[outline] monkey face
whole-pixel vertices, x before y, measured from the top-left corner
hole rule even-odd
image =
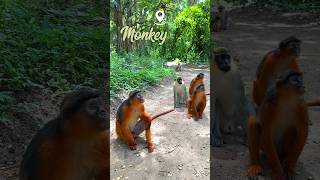
[[[142,103],[144,103],[144,99],[141,93],[137,93],[135,97]]]
[[[129,97],[130,101],[134,103],[139,103],[137,104],[141,103],[144,103],[144,99],[142,95],[140,90],[137,90],[130,92]]]
[[[296,57],[300,56],[301,46],[301,42],[299,41],[293,41],[288,43],[287,47],[293,55],[298,56]]]
[[[216,63],[218,67],[221,71],[228,72],[231,68],[230,63],[231,65],[231,59],[230,55],[226,54],[219,54],[221,55],[217,55],[215,58]]]
[[[196,91],[200,90],[201,91],[205,91],[205,86],[202,84],[200,85],[196,88]]]
[[[203,73],[199,73],[197,76],[197,79],[203,79],[204,78],[204,74]]]
[[[178,83],[179,84],[181,85],[183,82],[182,78],[180,77],[179,76],[176,80]]]
[[[300,54],[301,49],[301,45],[302,41],[294,36],[291,36],[287,38],[280,42],[279,46],[280,50],[287,50],[293,55],[298,57]]]
[[[108,128],[108,125],[107,120],[108,116],[105,104],[102,98],[98,97],[100,98],[96,98],[88,100],[84,105],[83,109],[85,113],[85,116],[89,117],[85,119],[89,119],[93,122],[89,122],[89,123],[94,125],[95,126],[99,129],[104,130]]]
[[[141,93],[139,92],[135,94],[135,95],[131,97],[134,102],[140,103],[144,103],[144,99]]]
[[[279,80],[276,85],[279,90],[283,89],[282,92],[287,96],[296,96],[297,93],[302,94],[305,92],[303,82],[303,78],[301,73],[292,71],[289,71],[280,76]]]
[[[303,79],[301,75],[292,75],[294,76],[290,76],[287,81],[288,85],[289,85],[300,92],[304,92],[304,90]]]

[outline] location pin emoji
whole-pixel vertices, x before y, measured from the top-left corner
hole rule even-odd
[[[158,21],[160,22],[164,19],[165,15],[165,14],[163,10],[159,10],[155,12],[157,13],[155,15]]]

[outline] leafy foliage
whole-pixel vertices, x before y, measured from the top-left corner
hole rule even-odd
[[[0,76],[0,90],[5,90],[9,92],[24,90],[33,87],[48,88],[54,90],[67,90],[79,85],[94,86],[99,83],[95,80],[102,72],[103,61],[106,61],[106,48],[108,43],[108,32],[106,26],[106,19],[103,17],[106,11],[107,7],[97,9],[96,5],[88,1],[71,1],[68,3],[64,3],[60,0],[56,1],[50,0],[30,0],[26,1],[20,0],[3,0],[0,3],[0,64],[1,71]],[[5,97],[13,96],[6,93],[1,95]],[[107,1],[99,0],[100,4]]]
[[[209,1],[205,1],[194,6],[188,7],[184,9],[177,16],[174,20],[175,27],[174,28],[174,32],[175,36],[172,40],[172,44],[176,47],[176,51],[170,51],[173,53],[173,57],[182,59],[186,61],[193,61],[201,59],[207,59],[209,55],[210,49],[209,43],[210,35],[209,24],[209,20],[210,14],[209,16],[210,8]]]
[[[0,94],[0,122],[3,122],[7,120],[8,118],[8,114],[7,112],[11,110],[11,106],[17,101],[14,100],[16,99],[12,97],[12,92],[5,91],[1,91]]]
[[[133,2],[129,1],[111,0],[111,21],[110,25],[111,39],[111,48],[113,51],[111,55],[111,75],[110,79],[111,95],[113,95],[119,90],[123,90],[128,91],[134,89],[141,88],[159,83],[165,76],[175,76],[175,72],[166,68],[162,65],[167,61],[178,61],[194,63],[208,63],[209,52],[210,34],[209,26],[210,10],[209,0],[206,0],[189,6],[189,2],[186,0],[175,1],[169,0],[160,1],[166,4],[163,8],[159,0],[150,0]],[[162,31],[168,33],[164,44],[160,45],[157,43],[142,40],[134,42],[123,41],[120,29],[127,25],[136,29],[141,28],[148,32],[151,27],[157,32]],[[161,8],[165,13],[165,24],[160,26],[155,25],[156,20],[155,12]]]
[[[134,6],[129,3],[114,0],[111,4],[111,11],[112,17],[111,26],[112,42],[111,47],[119,54],[135,51],[139,53],[147,54],[155,49],[160,52],[162,58],[166,60],[172,60],[179,59],[185,62],[198,62],[207,63],[207,59],[209,55],[208,45],[209,41],[209,29],[210,9],[209,0],[204,1],[188,7],[188,1],[173,1],[169,0],[163,1],[166,5],[164,10],[166,23],[162,26],[155,26],[153,22],[157,21],[155,17],[155,12],[160,9],[158,0],[149,0],[137,3]],[[155,31],[167,31],[167,36],[166,41],[161,46],[157,43],[153,43],[149,41],[141,41],[133,43],[123,42],[121,39],[120,28],[126,25],[133,27],[143,26],[146,29],[153,27]]]
[[[111,70],[110,85],[110,92],[111,96],[115,95],[119,90],[129,91],[135,89],[139,89],[158,84],[164,77],[171,76],[175,76],[175,72],[172,69],[168,69],[162,66],[164,62],[155,54],[152,54],[148,56],[142,56],[135,53],[126,54],[122,56],[117,55],[115,52],[111,52],[110,65]]]

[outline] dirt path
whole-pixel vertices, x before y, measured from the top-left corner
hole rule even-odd
[[[121,141],[116,139],[115,128],[115,120],[114,113],[111,114],[111,179],[126,179],[141,180],[145,179],[149,180],[164,179],[209,179],[210,173],[209,155],[210,149],[209,141],[210,133],[210,116],[209,112],[210,108],[210,98],[208,98],[207,106],[204,113],[203,119],[197,122],[186,117],[186,112],[179,112],[175,111],[159,118],[152,124],[153,140],[156,146],[155,152],[149,154],[145,146],[145,139],[144,132],[137,141],[138,149],[134,151],[130,151],[126,145]],[[145,94],[145,102],[146,110],[152,114],[156,114],[164,111],[173,108],[173,97],[172,80],[167,80],[158,87],[148,90]],[[184,78],[186,84],[189,85],[192,78],[201,72],[205,74],[205,87],[207,92],[209,92],[209,69],[199,69],[183,67],[178,74]],[[115,111],[118,104],[114,104],[111,110]]]
[[[246,87],[246,92],[250,95],[252,87],[252,82],[255,76],[255,71],[258,64],[267,51],[277,47],[279,41],[290,35],[295,35],[303,40],[303,51],[299,62],[301,67],[304,72],[304,78],[306,89],[306,99],[313,97],[320,96],[320,42],[320,27],[313,24],[304,24],[300,23],[294,24],[289,24],[284,20],[278,20],[275,16],[272,21],[266,21],[258,15],[252,16],[246,16],[240,13],[233,14],[233,22],[235,22],[231,30],[216,33],[215,38],[219,46],[224,46],[231,50],[233,56],[237,56],[240,60],[240,72]],[[211,174],[213,179],[225,180],[246,179],[246,167],[248,163],[248,151],[247,147],[240,145],[241,140],[241,136],[227,136],[226,139],[227,144],[221,148],[212,148],[211,165]],[[305,180],[309,178],[314,179],[320,179],[320,123],[320,108],[310,108],[309,112],[309,116],[313,124],[310,129],[307,143],[300,157],[297,169],[298,175],[297,180]],[[267,170],[266,174],[270,175],[270,170]],[[268,179],[265,176],[260,179]]]

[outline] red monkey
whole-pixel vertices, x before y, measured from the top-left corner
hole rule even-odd
[[[204,78],[204,74],[202,73],[200,73],[193,79],[192,80],[189,87],[189,96],[191,97],[194,92],[196,87],[200,84],[204,84],[203,80]]]
[[[107,120],[108,115],[104,101],[100,93],[92,89],[80,89],[66,95],[62,103],[58,117],[44,125],[33,138],[26,151],[23,157],[20,169],[20,180],[104,180],[109,179],[109,162],[110,158],[109,135],[109,124]]]
[[[202,119],[202,115],[204,110],[206,106],[206,97],[204,84],[199,84],[195,89],[194,93],[191,95],[189,100],[188,101],[188,118],[191,118],[193,114],[194,116],[196,121],[200,119]]]
[[[146,142],[149,152],[153,152],[155,146],[152,142],[151,132],[151,128],[150,130],[152,118],[145,110],[144,103],[144,99],[142,95],[141,96],[141,91],[134,91],[129,94],[129,98],[124,101],[119,107],[117,111],[116,120],[116,132],[119,138],[124,140],[131,150],[136,150],[136,144],[134,135],[134,131],[135,127],[139,121],[140,118],[144,123],[146,134]]]
[[[291,36],[280,42],[279,47],[275,50],[272,51],[267,54],[259,65],[257,71],[257,78],[254,82],[253,87],[253,99],[257,106],[259,106],[264,98],[266,91],[268,86],[271,81],[279,76],[279,75],[287,70],[293,70],[299,72],[301,71],[297,62],[300,55],[301,47],[300,49],[301,44],[301,40],[300,40],[293,36]]]
[[[265,154],[272,169],[272,179],[276,180],[293,179],[295,178],[295,169],[297,161],[305,145],[308,133],[308,118],[307,105],[303,97],[304,95],[304,89],[302,80],[302,76],[300,72],[288,71],[281,76],[270,85],[263,101],[258,111],[257,118],[250,116],[248,122],[248,139],[250,158],[250,164],[248,168],[248,176],[251,178],[255,178],[262,172],[262,168],[259,162],[259,152],[260,148]]]

